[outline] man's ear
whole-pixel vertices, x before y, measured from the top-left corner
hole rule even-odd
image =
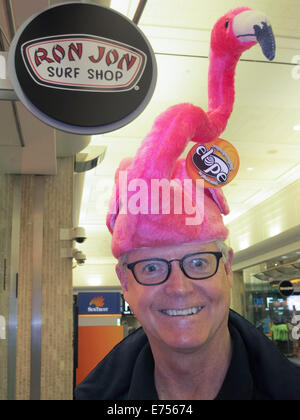
[[[231,265],[228,266],[228,268],[226,263],[225,268],[226,272],[228,281],[231,289],[233,285],[233,273],[231,267]]]
[[[121,285],[123,292],[127,292],[128,290],[128,278],[123,266],[121,269],[119,262],[115,267],[116,273],[117,275],[121,284]]]
[[[232,267],[230,262],[228,260],[225,265],[225,270],[227,275],[230,275],[232,272]]]

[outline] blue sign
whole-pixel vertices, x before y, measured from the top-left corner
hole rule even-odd
[[[78,303],[79,315],[102,315],[117,314],[121,314],[121,294],[118,292],[105,292],[101,293],[78,293]]]

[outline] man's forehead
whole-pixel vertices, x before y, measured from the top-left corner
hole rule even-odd
[[[164,246],[160,247],[144,247],[138,248],[133,250],[128,253],[128,260],[132,261],[131,260],[139,258],[166,257],[170,256],[175,257],[182,257],[186,253],[192,252],[215,251],[219,251],[218,244],[214,241],[215,242],[192,242],[180,244]]]

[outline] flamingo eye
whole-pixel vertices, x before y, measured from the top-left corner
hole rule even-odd
[[[225,28],[227,29],[229,25],[229,20],[226,20],[225,23]]]

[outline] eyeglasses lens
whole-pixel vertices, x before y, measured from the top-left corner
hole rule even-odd
[[[200,254],[198,255],[194,255],[184,258],[183,263],[183,267],[186,274],[191,277],[198,279],[208,277],[215,272],[217,262],[215,254]]]
[[[162,282],[167,278],[168,274],[168,263],[165,261],[158,260],[152,259],[154,260],[149,260],[137,263],[134,268],[135,275],[140,282],[144,284],[154,284]]]
[[[184,274],[194,279],[200,279],[209,277],[215,273],[217,265],[217,259],[216,255],[207,253],[202,253],[200,254],[188,255],[182,259],[182,263]],[[138,262],[134,267],[134,273],[139,282],[146,285],[158,284],[163,282],[167,279],[169,272],[168,262],[163,260],[155,259],[149,259],[149,260]]]

